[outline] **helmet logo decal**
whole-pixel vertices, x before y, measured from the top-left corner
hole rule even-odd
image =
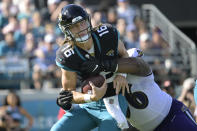
[[[72,19],[72,23],[75,23],[83,19],[83,17],[81,16],[77,16],[79,17],[74,17],[76,18]]]
[[[67,15],[68,11],[67,9],[64,13],[63,11],[63,15]]]
[[[112,50],[110,50],[105,54],[108,56],[114,56],[114,50],[110,49]]]

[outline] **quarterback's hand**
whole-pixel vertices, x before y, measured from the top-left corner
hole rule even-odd
[[[103,97],[105,95],[107,88],[106,79],[105,81],[101,87],[97,87],[90,81],[89,83],[92,88],[92,92],[91,99],[93,101],[97,101]]]
[[[121,75],[117,74],[114,79],[113,82],[113,86],[116,90],[116,94],[120,94],[119,93],[122,88],[122,94],[124,97],[125,92],[125,88],[126,88],[128,93],[129,93],[129,88],[128,83],[125,77]]]
[[[59,106],[65,110],[70,110],[72,106],[72,102],[73,96],[72,92],[64,90],[61,90],[57,99],[57,101],[56,101],[58,106]]]
[[[115,59],[111,60],[107,60],[101,61],[101,62],[95,59],[90,59],[92,60],[86,61],[83,63],[82,63],[81,67],[81,71],[82,73],[86,73],[90,75],[94,75],[98,74],[103,71],[108,72],[115,72],[117,67],[117,60]]]

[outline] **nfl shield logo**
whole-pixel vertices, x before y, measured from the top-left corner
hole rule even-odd
[[[114,99],[109,99],[109,103],[112,104],[114,104]]]

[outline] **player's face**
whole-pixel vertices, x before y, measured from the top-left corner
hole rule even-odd
[[[87,36],[88,31],[87,33],[88,24],[86,20],[84,20],[75,24],[70,27],[70,32],[71,30],[72,34],[78,35],[77,34],[81,37],[85,36],[86,34]],[[75,37],[77,37],[76,35]]]
[[[69,26],[71,27],[69,28],[73,36],[77,39],[79,39],[79,41],[83,41],[87,39],[89,36],[88,35],[90,31],[89,30],[89,25],[90,25],[88,21],[86,20],[82,20],[82,21],[72,25],[73,26]]]

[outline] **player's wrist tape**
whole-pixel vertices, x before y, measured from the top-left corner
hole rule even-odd
[[[87,102],[92,102],[91,97],[91,95],[89,94],[85,94],[84,97],[84,101]]]
[[[125,73],[117,73],[117,75],[120,75],[126,78],[127,76],[127,74]]]

